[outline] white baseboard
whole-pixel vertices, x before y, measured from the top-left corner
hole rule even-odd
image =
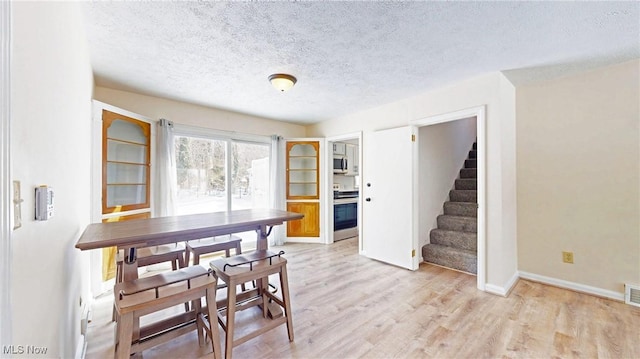
[[[579,292],[620,301],[624,301],[624,293],[620,293],[604,289],[573,282],[526,272],[520,271],[519,274],[520,278],[554,286]]]
[[[506,298],[517,282],[519,278],[519,273],[515,272],[509,280],[502,286],[487,283],[485,286],[485,291],[489,293],[502,296]]]
[[[312,237],[307,238],[303,237],[290,237],[286,238],[285,243],[312,243],[321,244],[323,243],[321,239],[320,238]]]

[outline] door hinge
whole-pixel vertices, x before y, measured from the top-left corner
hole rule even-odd
[[[412,134],[411,137],[411,141],[414,142],[415,142],[416,138],[415,134]]]
[[[416,253],[415,249],[412,249],[411,255],[413,259],[414,256],[415,258]]]

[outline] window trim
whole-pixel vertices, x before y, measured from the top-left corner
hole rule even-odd
[[[242,142],[266,144],[271,145],[271,137],[269,136],[249,134],[205,128],[178,124],[174,122],[174,136],[185,136],[219,140],[229,140]]]

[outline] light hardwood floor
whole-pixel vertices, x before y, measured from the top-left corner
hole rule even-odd
[[[640,309],[617,302],[524,280],[520,280],[507,299],[476,290],[476,280],[474,276],[423,263],[418,271],[413,272],[383,264],[357,255],[357,240],[351,239],[330,245],[292,244],[277,248],[286,251],[296,341],[289,343],[286,328],[282,326],[235,348],[233,352],[235,358],[527,358],[640,358]],[[110,321],[112,297],[106,294],[94,303],[93,319],[89,326],[87,358],[113,358],[113,325]],[[144,352],[144,358],[187,358],[210,357],[211,348],[199,348],[195,332]],[[259,319],[260,309],[254,308],[240,313],[238,327]]]

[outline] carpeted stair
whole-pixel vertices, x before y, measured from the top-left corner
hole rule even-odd
[[[460,178],[455,180],[454,189],[450,191],[449,196],[450,201],[444,203],[444,214],[437,217],[437,228],[430,231],[430,244],[426,244],[422,249],[423,261],[471,273],[477,273],[477,176],[476,143],[474,143],[467,160],[465,160],[464,167],[460,171]]]

